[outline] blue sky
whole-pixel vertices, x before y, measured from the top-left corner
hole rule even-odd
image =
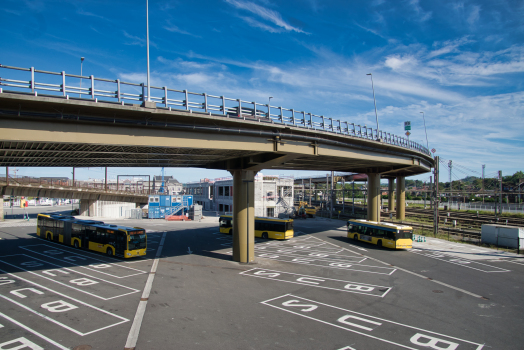
[[[272,95],[271,104],[376,127],[371,81],[367,73],[373,74],[380,129],[399,135],[404,134],[403,121],[412,121],[412,141],[426,144],[422,111],[425,115],[429,147],[437,150],[436,154],[462,168],[469,175],[480,176],[482,164],[486,164],[486,175],[493,175],[499,169],[506,176],[524,168],[524,1],[449,1],[401,0],[397,1],[237,0],[163,1],[149,0],[151,79],[153,85],[264,102]],[[0,12],[0,64],[76,74],[80,74],[80,56],[85,57],[82,74],[137,83],[146,82],[146,24],[145,1],[95,0],[3,0]],[[206,177],[228,176],[227,172],[208,170],[169,168],[165,172],[184,182]],[[69,175],[70,169],[50,169],[20,168],[19,175]],[[108,170],[111,177],[121,174],[160,174],[160,169],[115,169]],[[77,178],[103,178],[103,169],[77,169]],[[265,171],[265,173],[302,176],[301,172]],[[424,180],[430,179],[428,174],[416,177]],[[445,180],[449,177],[445,171],[440,178]]]

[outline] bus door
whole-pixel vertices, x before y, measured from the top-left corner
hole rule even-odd
[[[62,242],[64,241],[60,240],[60,235],[64,235],[63,234],[64,221],[58,220],[54,220],[53,229],[53,238],[52,240],[56,242]]]
[[[115,251],[115,255],[123,255],[125,254],[125,250],[127,250],[127,234],[124,232],[120,231],[116,231],[116,236]]]
[[[90,244],[89,242],[93,240],[96,240],[96,227],[89,226],[85,226],[85,235],[83,235],[82,247],[85,247],[85,249],[90,249]]]
[[[64,226],[62,231],[63,237],[63,243],[70,245],[72,244],[71,239],[72,226],[72,222],[70,221],[66,221],[65,223],[64,221]]]

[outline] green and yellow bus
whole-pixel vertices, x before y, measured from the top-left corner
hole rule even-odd
[[[282,219],[267,217],[255,217],[255,237],[260,237],[266,239],[270,238],[273,239],[279,239],[283,240],[292,238],[294,236],[293,223],[293,219]],[[221,215],[219,221],[219,228],[221,233],[229,234],[233,234],[232,215]]]
[[[72,246],[76,248],[104,253],[110,256],[116,256],[128,258],[146,255],[147,243],[147,237],[146,232],[143,228],[135,227],[134,228],[117,225],[106,224],[102,221],[86,220],[81,220],[71,216],[38,214],[37,221],[37,236],[47,240]]]
[[[347,225],[347,237],[359,241],[363,241],[393,249],[407,249],[412,248],[412,242],[413,228],[409,226],[399,225],[388,223],[380,223],[364,220],[348,220]]]

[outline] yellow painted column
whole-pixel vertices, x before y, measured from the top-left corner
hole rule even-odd
[[[245,263],[254,262],[254,238],[255,240],[254,231],[254,181],[255,171],[231,170],[233,178],[233,260],[238,262]]]
[[[405,177],[400,176],[396,178],[397,184],[396,185],[397,189],[396,194],[397,194],[396,203],[397,208],[396,209],[396,218],[399,220],[405,220]]]
[[[390,213],[394,211],[395,211],[395,196],[394,185],[395,179],[393,178],[389,178],[388,181],[388,210]]]
[[[369,221],[380,222],[380,193],[381,195],[380,186],[380,174],[367,174],[368,178],[368,198],[367,211],[368,215],[367,216]]]

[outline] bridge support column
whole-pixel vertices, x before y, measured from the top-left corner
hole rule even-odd
[[[373,173],[367,174],[368,178],[368,192],[367,215],[367,220],[372,221],[380,222],[380,207],[379,209],[381,192],[380,189],[380,174]]]
[[[96,200],[82,199],[80,200],[79,209],[79,215],[82,216],[89,216],[91,217],[95,215],[95,206]]]
[[[395,211],[395,196],[394,185],[395,179],[393,178],[389,178],[388,181],[388,212],[393,213],[391,212]]]
[[[396,219],[401,220],[405,220],[405,177],[400,176],[395,180],[397,181],[396,186]]]
[[[254,232],[254,221],[255,217],[254,212],[254,181],[255,171],[237,170],[231,170],[233,177],[233,260],[238,262],[245,263],[254,262],[254,241],[255,237]]]

